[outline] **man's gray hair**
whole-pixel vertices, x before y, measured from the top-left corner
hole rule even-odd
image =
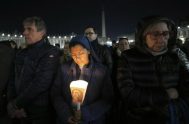
[[[39,17],[33,16],[34,17],[29,17],[24,20],[23,23],[24,24],[28,24],[26,23],[33,24],[34,23],[37,29],[37,31],[44,31],[46,35],[47,30],[46,25],[43,19]]]

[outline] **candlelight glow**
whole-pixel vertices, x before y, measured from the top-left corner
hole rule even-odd
[[[75,104],[79,103],[82,104],[83,101],[85,97],[85,95],[87,88],[88,82],[87,82],[83,80],[78,80],[76,81],[72,81],[70,85],[70,87],[72,98],[73,103],[77,103]]]

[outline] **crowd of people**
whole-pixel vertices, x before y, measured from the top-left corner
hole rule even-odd
[[[130,45],[127,37],[121,37],[118,42],[112,42],[112,47],[108,47],[104,45],[99,44],[97,30],[92,26],[85,27],[83,34],[72,38],[70,42],[66,44],[63,52],[56,46],[51,45],[48,40],[46,25],[43,19],[39,17],[28,17],[23,22],[23,34],[25,38],[27,46],[21,49],[17,49],[15,41],[0,41],[0,124],[117,124],[121,123],[126,124],[189,124],[189,60],[189,52],[188,39],[183,46],[177,38],[177,29],[173,21],[167,17],[155,16],[149,16],[141,19],[137,25],[135,35],[135,45]],[[70,86],[72,81],[80,81],[83,80],[88,84],[85,90],[79,90],[79,100],[74,100],[72,91]]]

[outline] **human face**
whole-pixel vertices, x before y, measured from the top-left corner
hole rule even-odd
[[[37,31],[37,26],[36,28],[35,23],[26,23],[22,26],[24,26],[24,30],[23,34],[25,37],[25,39],[28,45],[29,43],[29,45],[32,44],[33,44],[41,40],[43,37],[45,33],[44,31]]]
[[[124,39],[123,39],[119,41],[118,46],[119,50],[122,52],[125,50],[129,49],[130,47],[129,48],[129,44],[128,40]]]
[[[95,33],[93,28],[89,28],[85,29],[84,33],[85,35],[89,40],[90,41],[92,41],[96,40],[97,36],[97,34]]]
[[[63,53],[66,55],[69,55],[70,53],[69,48],[69,44],[65,44],[63,49]]]
[[[169,35],[169,30],[166,23],[162,22],[158,23],[152,26],[150,30],[149,29],[149,33],[148,31],[145,36],[146,40],[146,44],[149,49],[154,52],[160,52],[167,48],[168,40],[170,36]]]
[[[83,96],[83,92],[82,91],[77,89],[73,89],[71,92],[72,96],[72,102],[76,104],[77,103],[82,103]]]
[[[90,54],[88,50],[87,52],[87,48],[86,50],[82,45],[78,44],[70,48],[71,56],[75,63],[79,65],[77,66],[83,67],[83,66],[88,64],[89,62],[89,54]]]

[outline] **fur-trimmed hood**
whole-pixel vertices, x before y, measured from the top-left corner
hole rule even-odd
[[[139,23],[138,21],[137,27],[135,33],[135,44],[137,48],[144,52],[147,52],[145,48],[144,39],[143,32],[144,34],[144,32],[148,27],[150,25],[157,22],[165,22],[168,26],[170,33],[170,37],[168,41],[168,50],[173,47],[174,44],[175,46],[177,35],[177,29],[173,21],[165,17],[157,16],[150,16],[143,18]]]

